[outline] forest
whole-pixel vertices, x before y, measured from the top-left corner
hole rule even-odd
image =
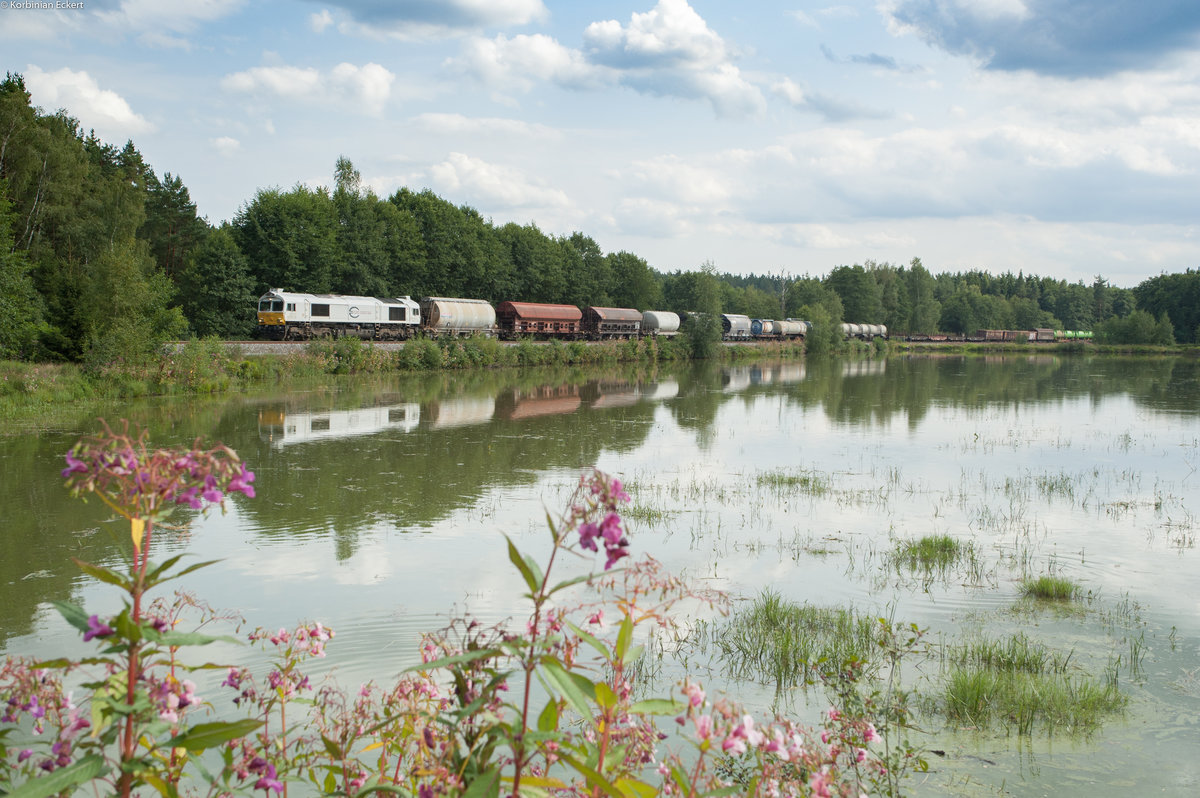
[[[764,318],[804,318],[829,331],[842,321],[884,323],[892,333],[970,333],[982,328],[1094,330],[1102,342],[1140,344],[1196,343],[1200,334],[1200,270],[1156,275],[1131,288],[1113,287],[1100,275],[1090,284],[1024,274],[992,274],[981,269],[933,274],[915,257],[907,265],[875,262],[834,266],[823,276],[721,274],[712,262],[688,271],[661,272],[633,252],[606,252],[585,232],[551,236],[532,224],[495,224],[470,206],[456,205],[428,190],[402,188],[384,199],[364,187],[351,161],[343,156],[334,164],[332,187],[263,188],[244,202],[232,220],[215,226],[200,216],[181,177],[149,166],[131,140],[119,148],[104,142],[63,111],[47,112],[34,106],[21,76],[9,72],[0,87],[0,359],[79,362],[86,368],[154,358],[164,342],[190,336],[241,339],[254,335],[256,297],[272,286],[301,292],[393,296],[446,296],[688,311],[729,312]]]

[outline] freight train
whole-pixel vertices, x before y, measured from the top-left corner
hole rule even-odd
[[[581,311],[577,306],[507,301],[495,305],[479,299],[427,297],[417,302],[407,296],[388,298],[341,295],[316,295],[271,289],[258,300],[258,330],[264,337],[280,340],[351,337],[375,340],[404,340],[419,334],[431,337],[481,335],[509,340],[525,337],[544,339],[589,340],[624,339],[652,336],[673,336],[680,331],[681,315],[668,311],[590,306]],[[779,321],[753,318],[736,314],[721,314],[724,340],[803,340],[812,326],[807,322],[793,319]],[[853,325],[884,329],[881,325]]]

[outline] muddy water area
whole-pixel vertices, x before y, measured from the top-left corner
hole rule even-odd
[[[1200,365],[1195,360],[1024,356],[921,357],[659,370],[513,371],[354,381],[255,396],[115,405],[104,415],[148,426],[157,445],[190,443],[198,434],[233,446],[257,474],[257,495],[157,538],[158,558],[180,551],[220,563],[186,576],[183,587],[215,606],[240,612],[250,628],[319,620],[338,631],[321,668],[346,685],[389,678],[418,660],[419,635],[467,612],[490,623],[522,618],[519,579],[507,561],[503,533],[535,555],[546,544],[545,511],[562,507],[584,468],[597,467],[622,477],[634,498],[627,519],[635,552],[651,554],[671,570],[732,594],[736,612],[770,589],[789,601],[883,616],[924,629],[923,650],[898,671],[918,708],[910,738],[925,751],[931,769],[905,780],[908,795],[1200,795]],[[118,565],[128,534],[98,503],[68,499],[59,477],[63,454],[80,435],[98,429],[93,414],[55,429],[0,435],[0,654],[81,655],[89,650],[50,607],[53,600],[81,601],[92,612],[116,612],[120,597],[77,571],[69,558]],[[940,713],[947,650],[969,638],[1018,634],[1068,658],[1072,675],[1117,684],[1125,707],[1087,730],[965,723]],[[686,625],[679,639],[653,647],[652,692],[665,693],[686,670],[763,714],[777,709],[812,717],[830,705],[822,690],[742,677],[717,649],[688,640]],[[970,546],[970,560],[934,571],[906,568],[895,557],[899,545],[929,535],[946,535]],[[1079,588],[1066,604],[1023,599],[1022,584],[1041,576],[1063,577]],[[256,650],[229,646],[205,652],[206,659],[256,662]],[[224,707],[216,682],[201,686],[205,698]],[[696,617],[709,634],[723,621]]]

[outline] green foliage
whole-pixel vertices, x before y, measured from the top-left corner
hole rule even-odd
[[[1148,312],[1143,310],[1135,310],[1126,317],[1113,317],[1102,323],[1096,332],[1096,339],[1098,343],[1118,345],[1170,345],[1175,343],[1173,326],[1165,313],[1161,314],[1157,320]]]
[[[842,319],[854,323],[881,323],[884,317],[882,289],[871,274],[862,266],[840,266],[833,269],[824,281],[826,287],[835,292],[842,301],[843,310]],[[869,263],[873,268],[875,264]]]
[[[247,259],[238,248],[228,225],[211,232],[187,260],[186,268],[177,276],[178,295],[184,313],[198,337],[215,336],[231,339],[246,339],[254,333],[256,326],[254,311],[257,294]]]
[[[37,293],[31,276],[32,268],[24,252],[15,248],[12,233],[12,222],[14,217],[6,189],[6,180],[0,179],[0,358],[29,358],[35,353],[37,340],[43,327],[41,320],[41,298]]]
[[[806,354],[817,357],[825,357],[841,349],[845,344],[841,328],[841,317],[837,316],[824,304],[801,306],[798,310],[799,315],[809,321],[811,326],[805,341]],[[835,302],[835,307],[839,307],[841,302]]]

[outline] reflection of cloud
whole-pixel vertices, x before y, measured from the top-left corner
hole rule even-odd
[[[85,71],[76,72],[66,68],[47,73],[35,65],[28,65],[24,78],[34,103],[50,109],[65,108],[69,114],[78,118],[85,127],[93,127],[116,138],[126,137],[131,134],[153,130],[153,126],[143,117],[133,112],[127,101],[113,91],[101,89],[96,81]]]
[[[1110,0],[1098,5],[1065,0],[886,0],[882,9],[894,33],[910,32],[947,52],[976,57],[988,68],[1000,70],[1031,70],[1039,73],[1076,76],[1112,74],[1127,69],[1145,69],[1162,61],[1168,54],[1194,48],[1200,31],[1200,5],[1191,0],[1159,0],[1151,4],[1140,0]]]

